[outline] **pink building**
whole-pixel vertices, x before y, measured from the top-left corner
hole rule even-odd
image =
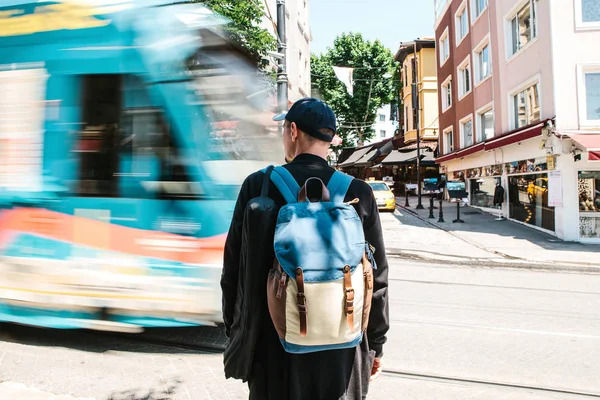
[[[600,242],[600,163],[594,160],[600,159],[600,110],[595,114],[594,107],[600,108],[600,56],[593,56],[597,64],[591,63],[589,48],[600,41],[600,17],[588,0],[561,1],[511,0],[496,1],[480,0],[436,0],[436,20],[435,27],[437,44],[440,123],[440,156],[437,161],[450,180],[465,181],[471,205],[568,240]],[[505,198],[501,204],[494,203],[494,193],[498,184],[505,189]],[[586,111],[595,119],[591,121],[580,118]],[[590,47],[578,49],[583,39]],[[588,92],[583,86],[591,81]]]

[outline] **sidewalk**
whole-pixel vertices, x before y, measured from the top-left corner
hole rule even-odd
[[[0,399],[5,400],[93,400],[91,399],[77,398],[65,395],[55,395],[51,393],[45,392],[16,383],[8,382],[0,382]]]
[[[471,257],[471,251],[475,248],[486,253],[490,259],[518,262],[532,262],[540,264],[561,265],[579,267],[592,267],[600,269],[600,247],[596,244],[583,244],[563,241],[548,234],[508,220],[497,221],[494,216],[475,208],[461,206],[459,218],[466,223],[452,223],[456,216],[456,203],[443,202],[443,210],[445,223],[438,222],[439,209],[434,209],[434,219],[429,219],[429,197],[423,196],[422,200],[423,210],[417,210],[416,206],[418,202],[416,197],[409,197],[409,207],[404,207],[405,198],[397,198],[397,205],[399,209],[412,214],[431,227],[437,228],[447,233],[451,236],[471,246],[462,256]],[[450,255],[460,256],[458,248],[450,252]],[[439,202],[435,201],[435,207],[439,207]],[[479,254],[477,258],[483,258]],[[432,240],[428,239],[430,245]]]

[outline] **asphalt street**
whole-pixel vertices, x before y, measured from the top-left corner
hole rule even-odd
[[[391,328],[384,358],[385,375],[372,384],[369,399],[438,399],[525,400],[600,398],[600,276],[587,274],[454,265],[450,262],[439,264],[423,263],[390,257]],[[245,384],[223,378],[222,355],[148,342],[135,335],[124,339],[95,333],[42,330],[0,325],[0,381],[20,384],[49,393],[101,400],[210,399],[244,399],[248,397]],[[155,332],[153,338],[161,337],[193,344],[216,344],[220,339],[214,330],[202,328]],[[381,216],[385,227],[395,225],[397,215],[387,214]],[[0,383],[0,399],[4,400],[3,387]]]

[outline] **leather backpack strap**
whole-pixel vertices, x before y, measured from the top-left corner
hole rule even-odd
[[[354,331],[354,290],[352,286],[351,274],[350,270],[350,266],[346,265],[343,270],[344,274],[343,283],[344,283],[345,301],[345,311],[347,318],[348,326],[351,331]]]
[[[307,334],[307,306],[306,297],[304,291],[304,279],[303,272],[301,268],[297,268],[296,271],[297,295],[297,303],[299,311],[300,325],[300,333],[301,337],[305,337]]]

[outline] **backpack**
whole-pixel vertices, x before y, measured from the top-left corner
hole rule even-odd
[[[373,269],[376,268],[370,247],[366,241],[361,221],[353,205],[358,199],[344,204],[344,198],[353,178],[336,170],[326,187],[318,177],[309,178],[301,189],[291,174],[284,167],[275,167],[271,175],[271,180],[287,202],[278,212],[274,238],[275,261],[267,280],[267,296],[269,313],[285,352],[300,354],[336,349],[352,348],[360,344],[367,328],[373,290]],[[308,185],[313,179],[321,183],[321,201],[309,202]]]

